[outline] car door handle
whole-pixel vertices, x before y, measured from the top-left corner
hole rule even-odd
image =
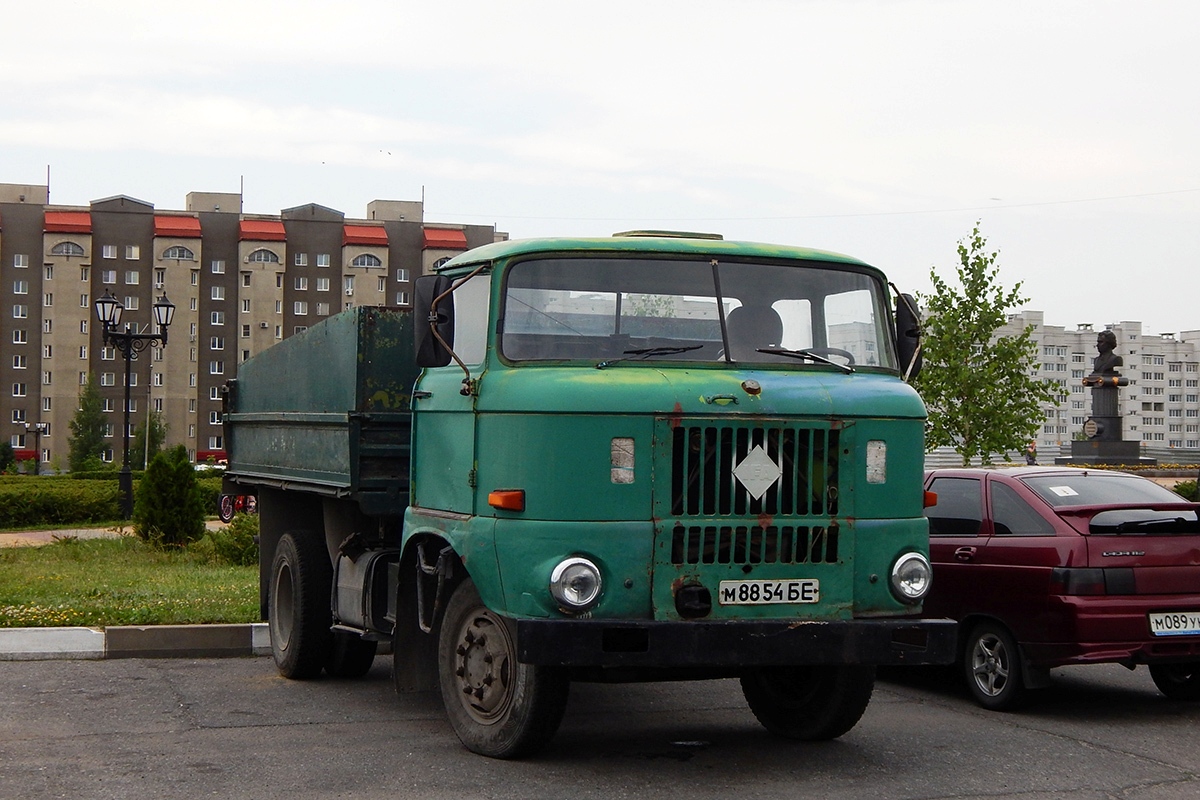
[[[956,549],[954,554],[957,561],[964,562],[972,561],[977,551],[977,548],[973,546],[964,546]]]

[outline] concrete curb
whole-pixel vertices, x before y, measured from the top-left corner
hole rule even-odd
[[[61,660],[95,660],[125,658],[207,658],[269,655],[271,651],[268,623],[219,625],[116,626],[100,629],[76,627],[54,628],[18,628],[0,629],[0,661]]]

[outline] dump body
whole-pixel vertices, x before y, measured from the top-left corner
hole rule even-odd
[[[519,755],[554,731],[544,714],[561,713],[567,681],[740,675],[751,707],[769,729],[798,738],[829,738],[847,731],[865,708],[876,663],[947,663],[953,659],[954,629],[949,621],[915,619],[928,581],[928,524],[922,513],[923,403],[899,376],[914,363],[899,346],[886,280],[878,270],[846,256],[796,248],[692,238],[622,236],[497,243],[464,254],[417,283],[415,311],[362,307],[337,315],[243,364],[226,397],[227,490],[259,495],[263,607],[280,671],[292,677],[350,673],[367,661],[376,641],[392,641],[397,687],[441,686],[454,729],[473,751],[500,756]],[[311,631],[316,614],[329,621],[332,640]],[[798,682],[813,690],[802,703],[793,696]]]

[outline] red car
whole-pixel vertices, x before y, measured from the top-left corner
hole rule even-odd
[[[925,489],[937,495],[936,504],[928,508],[933,583],[923,605],[925,616],[954,618],[960,622],[961,665],[969,690],[980,705],[997,711],[1014,707],[1027,689],[1047,686],[1050,667],[1114,661],[1130,668],[1145,664],[1160,692],[1173,699],[1200,701],[1200,507],[1147,479],[1120,472],[1068,468],[1020,467],[996,469],[938,469],[926,474]]]

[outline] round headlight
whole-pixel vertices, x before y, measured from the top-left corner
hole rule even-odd
[[[901,556],[895,563],[891,571],[890,583],[893,594],[902,602],[914,604],[920,601],[926,594],[930,586],[932,572],[928,559],[920,553],[909,552]]]
[[[560,562],[551,573],[549,588],[553,597],[564,610],[579,612],[585,611],[595,605],[600,596],[602,581],[599,568],[587,558],[573,557]]]

